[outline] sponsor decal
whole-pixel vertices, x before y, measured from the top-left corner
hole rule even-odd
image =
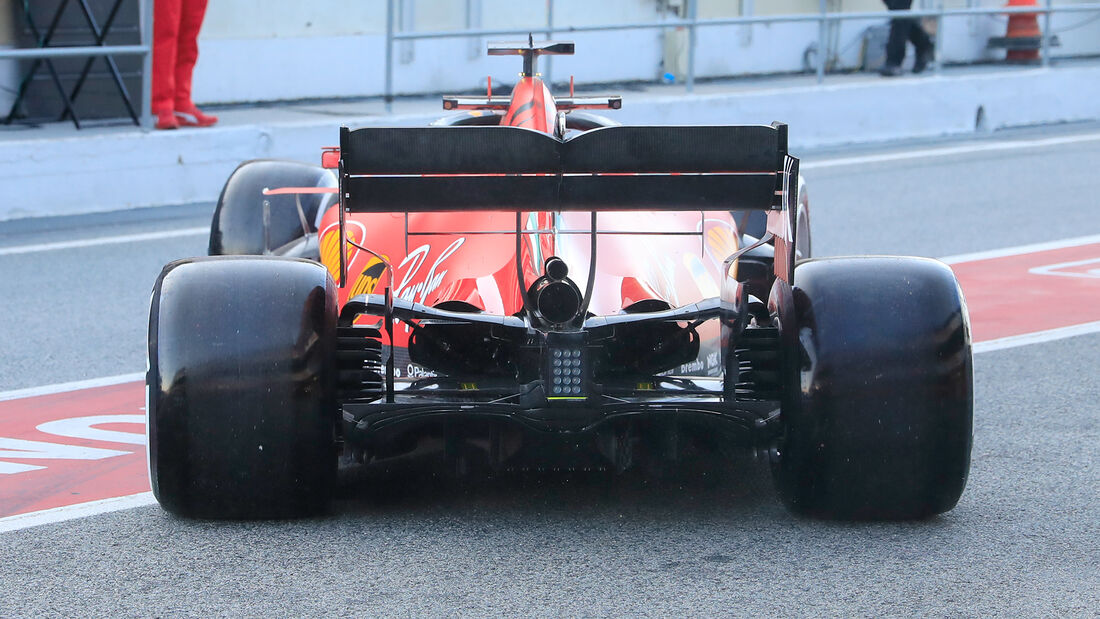
[[[460,237],[455,240],[442,251],[425,274],[421,277],[420,272],[431,250],[431,244],[424,244],[411,251],[396,269],[403,272],[399,278],[400,282],[395,289],[395,296],[407,300],[419,303],[424,303],[430,293],[439,288],[443,281],[448,271],[442,268],[444,262],[454,254],[465,242],[465,237]]]
[[[375,290],[385,272],[386,268],[385,263],[377,257],[372,257],[362,271],[353,285],[349,294],[349,298],[362,294],[372,294]],[[383,258],[388,262],[389,256],[383,255]]]
[[[738,244],[731,231],[727,227],[713,226],[707,231],[706,236],[707,246],[712,256],[720,262],[738,250]]]
[[[410,378],[432,378],[438,376],[435,372],[424,368],[416,364],[409,363],[406,368],[406,376]]]
[[[328,270],[337,285],[342,285],[340,278],[340,266],[339,247],[340,243],[339,222],[334,222],[326,227],[321,233],[320,250],[321,260]],[[348,241],[345,251],[345,264],[350,265],[360,252],[352,243],[363,244],[366,234],[366,227],[361,223],[354,220],[348,220],[345,224],[345,234]]]
[[[432,244],[424,244],[410,251],[395,269],[396,284],[393,296],[415,302],[424,303],[430,294],[441,286],[448,272],[443,265],[466,241],[466,237],[458,237],[446,247],[425,270],[427,257],[432,253]],[[339,258],[339,223],[332,223],[321,232],[320,250],[321,260],[338,285],[342,285],[339,278],[340,265]],[[372,256],[351,285],[349,296],[374,293],[385,274],[385,263],[377,257]],[[362,252],[351,243],[363,244],[366,233],[365,225],[350,219],[345,225],[345,234],[349,242],[346,247],[345,264],[350,266]],[[388,255],[382,255],[387,262],[391,259]]]

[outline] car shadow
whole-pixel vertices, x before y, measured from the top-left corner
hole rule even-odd
[[[603,470],[472,470],[458,477],[435,461],[408,463],[392,467],[367,467],[345,475],[332,510],[333,517],[370,519],[391,516],[456,516],[492,513],[502,517],[510,514],[520,517],[533,514],[584,519],[630,514],[633,519],[731,517],[784,511],[773,487],[767,461],[750,455],[710,455],[654,470],[632,470],[622,473]]]

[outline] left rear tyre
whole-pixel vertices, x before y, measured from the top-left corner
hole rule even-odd
[[[154,286],[150,313],[147,388],[150,477],[155,496],[166,510],[189,518],[262,518],[306,515],[326,508],[336,476],[335,340],[337,309],[335,285],[323,266],[306,260],[256,257],[211,257],[177,261],[166,266]]]

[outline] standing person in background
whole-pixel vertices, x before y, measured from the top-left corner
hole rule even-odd
[[[901,65],[905,58],[907,42],[912,42],[915,48],[916,56],[913,68],[914,73],[922,73],[934,56],[934,45],[926,32],[917,18],[893,18],[891,22],[891,27],[886,49],[886,62],[880,73],[885,76],[891,77],[901,75],[902,71]],[[883,0],[889,10],[909,10],[912,4],[912,0]]]
[[[155,0],[154,11],[154,34],[152,100],[152,111],[157,117],[156,129],[176,129],[182,126],[207,127],[217,123],[217,117],[205,114],[196,107],[191,98],[192,76],[198,56],[197,38],[204,18],[208,0]]]

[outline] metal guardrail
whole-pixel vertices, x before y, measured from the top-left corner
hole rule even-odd
[[[138,0],[141,45],[104,45],[43,47],[0,50],[0,59],[27,60],[80,57],[89,58],[138,55],[143,56],[141,113],[140,114],[141,126],[145,129],[151,129],[153,125],[151,110],[152,43],[153,39],[153,8],[154,0]]]
[[[888,19],[908,17],[920,18],[931,17],[936,19],[936,48],[942,50],[942,20],[947,17],[985,15],[1042,14],[1044,21],[1043,33],[1049,33],[1051,16],[1056,13],[1100,12],[1100,2],[1055,7],[1052,0],[1040,0],[1041,5],[1033,7],[980,7],[953,9],[944,8],[942,0],[938,2],[938,8],[926,10],[843,12],[828,12],[827,0],[819,0],[820,11],[816,13],[698,19],[698,0],[686,0],[686,18],[607,25],[579,26],[554,26],[554,0],[547,0],[547,21],[545,27],[506,29],[471,29],[419,32],[395,32],[394,26],[395,0],[387,0],[387,14],[384,94],[388,109],[393,98],[393,50],[395,42],[423,39],[460,38],[519,35],[530,33],[550,36],[557,34],[676,28],[688,28],[688,52],[686,84],[687,93],[693,91],[695,82],[696,30],[702,27],[802,22],[819,22],[817,50],[824,50],[830,23],[852,20]],[[822,82],[826,74],[827,54],[822,52],[818,54],[816,67],[817,81]],[[1041,64],[1049,67],[1049,36],[1044,34],[1041,38]],[[934,74],[939,74],[942,69],[940,54],[933,61]],[[550,65],[545,63],[543,73],[551,80]]]

